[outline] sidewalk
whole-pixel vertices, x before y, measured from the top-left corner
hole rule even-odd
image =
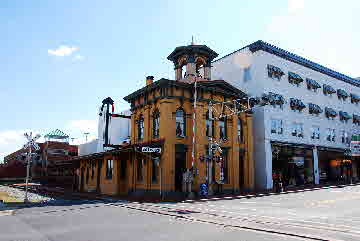
[[[108,195],[93,193],[79,192],[75,192],[61,188],[57,187],[38,186],[31,191],[42,193],[50,193],[56,196],[61,196],[62,198],[75,199],[77,200],[82,199],[86,200],[117,201],[152,202],[185,202],[189,203],[211,201],[225,200],[242,199],[247,199],[275,195],[282,195],[291,193],[295,193],[313,191],[324,189],[340,188],[348,186],[355,186],[360,185],[360,183],[354,183],[356,184],[322,185],[309,185],[305,186],[297,187],[286,188],[284,192],[277,193],[272,190],[267,190],[255,192],[243,192],[239,194],[231,194],[215,195],[208,197],[197,197],[193,199],[179,198],[166,198],[162,199],[159,197],[134,197],[132,196]]]

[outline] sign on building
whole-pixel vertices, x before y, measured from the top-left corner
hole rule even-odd
[[[146,147],[142,147],[141,151],[143,152],[150,153],[159,153],[160,155],[161,151],[161,148],[156,148]]]
[[[352,138],[350,145],[351,155],[354,156],[360,156],[360,135],[353,135]]]

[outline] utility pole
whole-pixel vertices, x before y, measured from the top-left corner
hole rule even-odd
[[[87,132],[86,132],[84,133],[85,137],[85,142],[87,142],[87,136],[91,133]]]

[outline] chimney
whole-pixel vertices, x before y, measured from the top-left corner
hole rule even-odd
[[[146,79],[146,85],[149,85],[153,83],[154,77],[155,76],[147,76]]]

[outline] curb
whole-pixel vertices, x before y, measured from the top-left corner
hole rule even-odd
[[[339,185],[335,185],[319,187],[301,189],[295,190],[291,190],[278,193],[273,192],[269,193],[262,193],[245,195],[233,196],[217,197],[209,198],[205,198],[197,200],[190,199],[182,201],[182,203],[191,203],[200,202],[213,201],[228,200],[243,199],[247,199],[259,197],[271,196],[287,194],[296,193],[300,193],[304,192],[320,190],[324,189],[343,188],[349,186],[359,186],[360,184],[360,183],[354,183],[356,184]]]

